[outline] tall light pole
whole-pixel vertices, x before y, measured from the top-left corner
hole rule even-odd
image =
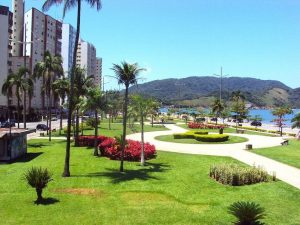
[[[214,76],[219,77],[220,77],[220,83],[219,98],[220,102],[222,102],[222,98],[223,84],[223,78],[229,76],[227,73],[227,75],[223,75],[223,69],[221,65],[220,74],[214,74]]]

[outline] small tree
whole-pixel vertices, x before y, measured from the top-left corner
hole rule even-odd
[[[263,225],[265,224],[259,220],[266,218],[264,212],[266,211],[259,204],[252,202],[244,202],[240,201],[242,202],[236,202],[229,206],[228,211],[231,214],[237,218],[237,221],[232,224],[239,225]]]
[[[222,116],[221,115],[225,108],[224,105],[220,99],[215,99],[212,105],[212,113],[215,115],[216,119],[216,123],[217,125],[218,118]]]
[[[234,114],[235,112],[236,120],[236,131],[238,126],[238,121],[246,117],[248,113],[248,111],[245,104],[245,98],[243,94],[239,91],[235,91],[237,92],[232,92],[232,96],[231,99],[232,101],[231,110]]]
[[[39,167],[33,167],[24,173],[24,178],[31,187],[35,188],[37,194],[37,198],[36,203],[38,204],[42,202],[43,200],[42,194],[43,190],[52,179],[52,174],[47,171],[49,170]]]
[[[153,100],[149,98],[145,98],[139,95],[135,95],[131,97],[131,109],[136,112],[139,118],[141,126],[141,165],[143,166],[145,165],[144,142],[144,121],[147,115],[151,113],[153,109],[153,107],[156,107],[156,105]]]
[[[291,114],[293,113],[292,109],[288,106],[285,106],[277,108],[276,109],[272,111],[272,114],[277,117],[277,118],[273,120],[278,127],[279,128],[280,136],[282,136],[284,123],[286,121],[285,116],[286,115]]]

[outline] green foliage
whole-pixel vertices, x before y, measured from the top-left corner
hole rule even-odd
[[[189,131],[185,133],[179,133],[173,134],[174,139],[194,139],[198,141],[207,142],[221,142],[228,141],[229,137],[229,135],[221,134],[208,134],[208,132],[206,131]]]
[[[219,182],[226,185],[237,186],[248,185],[263,182],[267,182],[271,179],[267,172],[263,169],[262,168],[253,166],[254,167],[243,167],[239,166],[236,164],[220,164],[218,165],[213,165],[211,166],[209,175],[214,179]],[[272,180],[276,180],[275,174],[274,173]]]
[[[293,117],[291,121],[293,122],[292,127],[293,128],[300,128],[300,113],[299,113]]]
[[[48,183],[49,182],[53,179],[50,177],[52,177],[51,173],[49,173],[47,169],[44,169],[40,167],[33,167],[24,173],[24,178],[31,187],[36,188],[40,188],[42,189],[46,187]]]
[[[96,119],[94,117],[90,117],[92,118],[87,119],[85,124],[86,124],[87,127],[90,127],[95,128],[95,127],[100,125],[100,121],[98,119],[97,121],[97,125],[96,123]]]
[[[237,218],[237,221],[233,223],[236,225],[262,225],[266,224],[260,221],[260,220],[265,218],[265,210],[259,204],[252,202],[246,202],[240,201],[242,202],[236,202],[229,206],[228,210],[230,214],[231,214]]]
[[[52,179],[52,175],[46,168],[44,169],[40,167],[33,167],[31,168],[25,172],[24,177],[24,178],[30,186],[36,189],[37,194],[37,198],[36,203],[40,203],[42,200],[42,191]]]

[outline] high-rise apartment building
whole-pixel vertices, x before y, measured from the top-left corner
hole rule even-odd
[[[10,55],[11,47],[9,39],[11,38],[12,32],[11,25],[12,27],[12,13],[10,12],[8,7],[0,5],[0,25],[1,29],[0,42],[0,88],[1,88],[8,74],[8,69],[11,63],[10,59]],[[0,93],[0,116],[2,116],[6,113],[7,100],[6,96],[2,95],[2,93]]]
[[[96,60],[96,67],[95,82],[95,86],[100,87],[101,89],[102,85],[102,58],[97,57]]]
[[[22,56],[23,52],[23,47],[22,40],[23,42],[24,18],[24,0],[12,0],[13,19],[12,32],[13,30],[12,37],[12,55],[15,56]]]
[[[76,34],[76,29],[72,26],[69,24],[63,24],[62,27],[62,49],[61,53],[63,60],[63,67],[65,75],[67,78],[71,70],[73,63],[73,58],[75,42]]]
[[[26,41],[26,45],[24,45],[24,49],[25,55],[30,57],[29,67],[32,72],[35,66],[38,62],[43,61],[45,52],[48,51],[53,55],[61,54],[62,23],[34,8],[25,13],[24,20],[25,31],[24,36],[24,40]],[[37,109],[41,109],[45,106],[45,102],[43,97],[41,93],[42,85],[42,79],[35,81],[34,87],[34,91],[31,106]]]
[[[91,43],[80,40],[80,42],[78,44],[77,57],[76,62],[77,66],[81,66],[80,67],[85,69],[86,71],[86,76],[95,76],[96,74],[96,49]]]

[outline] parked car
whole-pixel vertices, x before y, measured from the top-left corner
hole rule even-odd
[[[215,118],[211,118],[211,121],[217,121],[217,118],[213,117]]]
[[[45,124],[39,124],[36,126],[36,130],[40,130],[45,131],[49,130],[49,126],[48,128]]]
[[[58,120],[57,117],[53,117],[52,116],[51,121],[57,121]]]
[[[259,121],[252,121],[250,125],[253,126],[262,126],[262,123]]]
[[[1,124],[1,128],[4,128],[15,127],[15,123],[11,121],[12,122],[6,121],[2,123]]]

